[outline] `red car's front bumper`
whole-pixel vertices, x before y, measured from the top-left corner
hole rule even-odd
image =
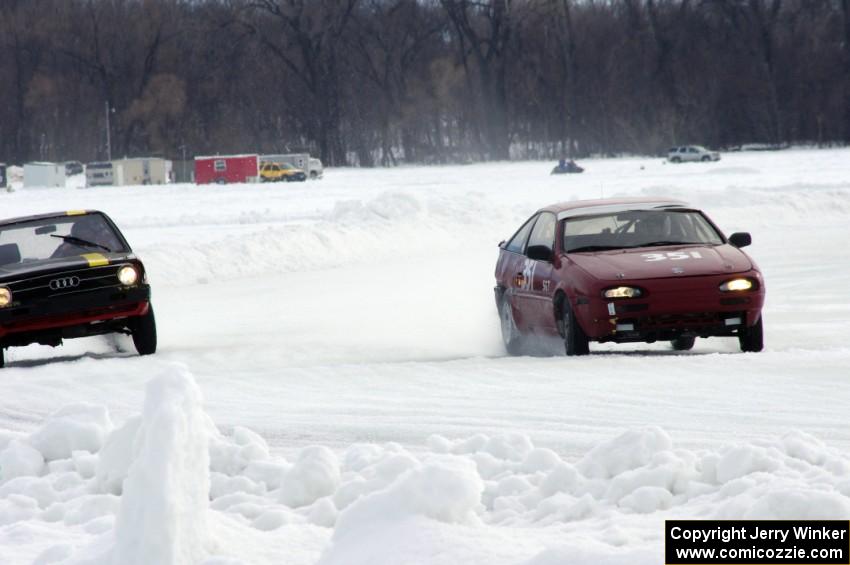
[[[764,302],[765,292],[763,280],[757,270],[733,275],[723,275],[624,281],[621,285],[639,287],[644,292],[640,298],[608,300],[602,296],[603,289],[617,284],[597,288],[595,293],[577,297],[573,306],[579,322],[591,340],[620,342],[666,340],[685,335],[703,337],[736,335],[741,328],[751,326],[758,321]],[[747,291],[723,292],[719,290],[720,285],[731,278],[745,277],[757,281],[757,288]]]

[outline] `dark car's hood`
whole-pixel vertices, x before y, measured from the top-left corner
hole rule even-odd
[[[100,253],[89,253],[85,255],[78,255],[52,259],[20,262],[0,266],[0,281],[20,278],[45,273],[57,272],[118,263],[137,259],[133,253],[123,252],[102,252]]]
[[[599,279],[612,281],[708,275],[743,272],[752,269],[753,265],[747,256],[738,249],[728,244],[713,246],[687,245],[675,245],[659,247],[646,247],[590,253],[573,253],[568,255],[571,260],[584,270]]]

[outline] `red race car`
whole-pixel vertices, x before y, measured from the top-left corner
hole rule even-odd
[[[680,201],[641,198],[577,201],[553,205],[539,210],[506,242],[501,243],[495,274],[495,295],[504,343],[509,354],[523,354],[531,338],[563,338],[567,355],[583,355],[589,352],[588,342],[649,342],[668,339],[676,350],[691,350],[697,337],[736,336],[742,351],[755,352],[763,350],[762,310],[765,294],[764,278],[753,260],[740,249],[752,243],[750,233],[738,232],[727,238],[704,213]]]

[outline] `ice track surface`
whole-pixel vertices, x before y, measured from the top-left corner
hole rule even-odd
[[[85,207],[104,210],[117,222],[151,273],[161,352],[143,360],[102,339],[72,341],[57,349],[34,347],[7,351],[8,367],[0,373],[0,563],[103,563],[133,554],[133,535],[172,539],[171,552],[148,555],[146,563],[534,563],[659,563],[664,517],[801,517],[801,513],[845,518],[850,511],[850,431],[846,410],[850,399],[850,226],[850,150],[724,154],[720,163],[669,165],[658,159],[587,160],[584,175],[548,176],[551,163],[515,163],[380,170],[329,170],[324,180],[302,184],[26,190],[0,194],[3,217]],[[492,292],[497,245],[536,209],[554,201],[602,196],[673,196],[705,209],[725,232],[751,231],[755,243],[748,249],[767,277],[766,351],[740,355],[734,339],[698,340],[694,351],[674,354],[666,344],[593,346],[589,358],[503,356]],[[209,465],[195,465],[184,455],[214,437]],[[171,491],[157,491],[157,463],[171,460]],[[188,537],[168,507],[204,523]],[[173,440],[173,450],[139,447],[154,432]],[[125,446],[123,467],[103,452],[110,443]],[[212,510],[206,507],[195,486],[209,482]],[[142,419],[145,435],[121,426]],[[67,426],[63,409],[86,426]],[[127,496],[131,484],[146,494]]]

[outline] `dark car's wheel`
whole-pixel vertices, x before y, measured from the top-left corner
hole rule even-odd
[[[760,352],[763,348],[763,316],[760,316],[757,323],[750,327],[742,328],[738,336],[740,349],[744,352]]]
[[[670,341],[674,350],[679,351],[686,351],[692,349],[694,346],[696,337],[692,336],[681,336]]]
[[[157,336],[155,318],[152,304],[146,314],[136,319],[134,326],[131,331],[134,345],[138,353],[143,356],[152,354],[156,352],[157,344]]]
[[[520,355],[524,352],[525,339],[515,322],[511,305],[507,296],[503,296],[500,302],[499,309],[501,333],[504,346],[508,354],[513,356]]]
[[[579,324],[567,297],[564,300],[562,317],[563,323],[563,330],[565,345],[565,351],[567,356],[587,355],[589,352],[589,339]]]
[[[5,365],[5,349],[1,347],[0,348],[0,368],[3,368]]]

